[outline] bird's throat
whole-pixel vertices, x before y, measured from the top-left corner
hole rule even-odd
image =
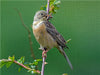
[[[39,28],[42,24],[41,23],[45,22],[43,21],[34,21],[33,23],[33,27],[32,25],[33,29],[35,29]]]

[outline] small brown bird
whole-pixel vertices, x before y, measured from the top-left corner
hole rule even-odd
[[[49,50],[54,47],[56,47],[65,58],[67,61],[71,69],[73,69],[72,65],[69,59],[64,50],[64,48],[68,48],[66,44],[66,42],[62,36],[61,34],[60,36],[60,34],[56,29],[47,19],[47,12],[43,10],[36,12],[35,16],[34,17],[33,26],[32,27],[34,35],[37,41],[40,45],[40,48],[38,49],[45,50]]]

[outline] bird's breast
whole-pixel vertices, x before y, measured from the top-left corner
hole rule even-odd
[[[40,45],[44,47],[51,48],[57,45],[56,41],[54,40],[50,34],[46,31],[46,27],[44,23],[43,22],[39,22],[41,23],[37,23],[35,26],[33,23],[33,32],[36,39]]]

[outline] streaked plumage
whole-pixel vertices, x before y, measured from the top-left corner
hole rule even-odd
[[[71,63],[68,58],[68,57],[65,52],[64,49],[65,48],[69,48],[66,46],[66,42],[62,36],[61,34],[60,36],[60,34],[56,29],[47,19],[47,15],[46,11],[40,10],[42,11],[39,11],[35,14],[33,23],[33,27],[31,28],[33,28],[33,32],[36,39],[40,45],[40,49],[44,50],[45,49],[49,50],[50,49],[54,47],[55,47],[59,50],[62,55],[64,55],[64,56],[68,62],[70,67],[71,67],[71,70],[73,68]]]

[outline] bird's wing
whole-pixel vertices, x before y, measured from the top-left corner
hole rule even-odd
[[[63,48],[69,48],[66,46],[66,42],[62,36],[61,34],[60,36],[60,34],[52,24],[48,21],[45,21],[47,22],[43,22],[45,23],[47,32],[50,34],[57,43],[57,44]]]

